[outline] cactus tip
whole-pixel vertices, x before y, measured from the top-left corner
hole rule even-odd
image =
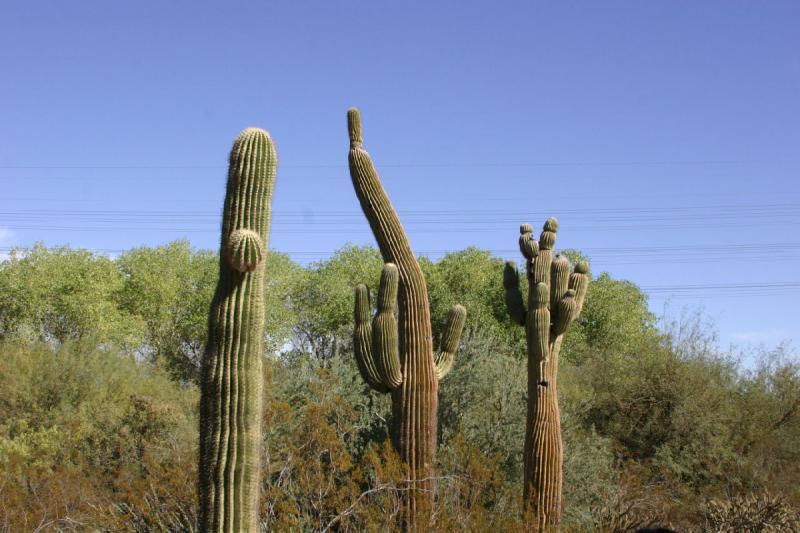
[[[532,233],[533,229],[531,225],[529,224],[522,224],[520,227],[520,234]]]
[[[575,266],[574,272],[581,274],[587,274],[589,269],[588,263],[585,261],[579,261]]]
[[[259,136],[270,137],[268,132],[266,130],[256,127],[248,127],[239,132],[239,137],[243,138],[248,137]]]
[[[557,232],[558,230],[559,224],[557,219],[553,217],[549,217],[551,218],[548,218],[544,225],[544,231]]]
[[[363,142],[360,113],[357,107],[350,107],[347,112],[348,124],[348,129],[351,145],[359,145]]]

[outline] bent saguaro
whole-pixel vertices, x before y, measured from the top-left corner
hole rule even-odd
[[[394,445],[401,458],[408,466],[411,488],[405,502],[403,522],[406,530],[415,530],[419,511],[425,509],[431,500],[433,484],[431,478],[434,466],[437,431],[438,383],[451,369],[466,318],[466,309],[456,304],[448,314],[437,352],[434,354],[428,295],[425,279],[400,221],[383,187],[368,152],[364,148],[359,110],[352,108],[348,111],[348,125],[350,140],[349,165],[353,186],[377,242],[384,261],[378,296],[378,313],[372,318],[369,289],[361,284],[355,290],[355,317],[354,346],[357,363],[364,380],[374,389],[392,395],[391,433]]]

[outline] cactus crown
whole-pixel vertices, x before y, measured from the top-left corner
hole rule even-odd
[[[553,254],[559,224],[556,218],[552,217],[546,220],[538,242],[533,236],[531,224],[521,224],[519,242],[521,254],[526,258],[527,274],[530,280],[530,290],[527,313],[525,307],[524,300],[519,290],[519,281],[516,266],[513,262],[507,262],[504,271],[503,285],[506,291],[506,304],[511,318],[520,325],[525,325],[526,315],[536,308],[546,307],[551,315],[552,322],[565,326],[577,317],[582,307],[588,283],[588,263],[579,260],[570,274],[570,260],[565,254]],[[561,305],[561,300],[575,299],[575,304]],[[548,342],[552,343],[556,340],[550,332],[546,336]]]

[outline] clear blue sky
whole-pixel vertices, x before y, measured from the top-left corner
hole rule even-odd
[[[549,214],[561,220],[558,246],[584,249],[593,260],[593,272],[606,271],[651,290],[653,311],[660,312],[668,299],[674,316],[682,306],[702,306],[719,325],[722,342],[775,342],[800,338],[796,301],[800,293],[800,179],[800,2],[715,2],[198,2],[3,2],[0,7],[0,249],[41,242],[112,251],[188,237],[197,247],[216,248],[228,149],[238,131],[253,124],[271,131],[280,156],[271,245],[302,262],[322,258],[345,243],[373,243],[348,179],[345,109],[354,104],[362,109],[366,141],[418,253],[433,255],[475,244],[516,260],[517,227],[523,221],[539,226]],[[701,287],[675,293],[676,286]]]

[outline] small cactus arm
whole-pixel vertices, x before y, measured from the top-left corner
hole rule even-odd
[[[362,284],[355,288],[355,312],[354,347],[358,366],[364,380],[376,391],[392,393],[392,436],[395,447],[403,461],[409,466],[410,479],[420,491],[410,491],[404,521],[406,529],[414,529],[415,511],[431,493],[430,479],[434,463],[437,431],[438,383],[451,369],[466,318],[466,310],[460,305],[454,306],[448,314],[441,338],[439,351],[434,355],[428,295],[424,277],[401,223],[384,189],[370,157],[364,148],[359,110],[352,108],[348,111],[348,127],[350,139],[349,166],[354,189],[377,242],[384,261],[377,301],[378,311],[372,318],[369,290]]]
[[[526,262],[526,271],[529,282],[527,310],[519,286],[519,276],[515,262],[506,262],[504,273],[505,300],[508,312],[513,322],[525,327],[528,357],[528,406],[524,450],[524,506],[530,530],[545,531],[556,528],[560,519],[563,476],[563,451],[557,390],[557,379],[559,356],[564,334],[571,322],[580,315],[588,286],[588,264],[579,261],[572,272],[569,260],[563,255],[552,256],[558,227],[556,219],[550,217],[545,224],[538,242],[533,238],[531,225],[520,226],[519,248]]]
[[[265,310],[265,259],[269,234],[271,200],[276,174],[277,158],[275,148],[267,132],[253,128],[243,131],[235,141],[230,156],[227,189],[223,213],[219,277],[209,316],[209,334],[201,371],[199,482],[199,530],[204,533],[239,532],[255,533],[258,529],[258,508],[260,473],[262,399],[263,391],[262,356]]]

